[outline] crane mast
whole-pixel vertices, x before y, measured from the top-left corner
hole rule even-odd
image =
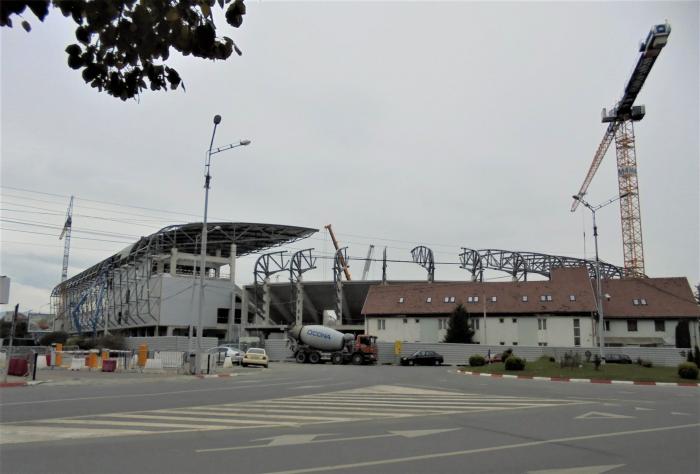
[[[351,275],[349,271],[347,263],[342,255],[339,255],[340,264],[342,265],[345,276],[347,281],[351,281]],[[332,229],[331,224],[324,226],[328,231],[337,253],[340,248],[338,242]]]
[[[363,273],[362,280],[367,280],[367,276],[368,276],[372,260],[372,258],[374,250],[374,245],[369,245],[369,247],[363,270]]]
[[[59,241],[65,238],[64,243],[64,250],[61,281],[62,282],[66,281],[67,277],[69,258],[70,244],[72,225],[72,214],[74,197],[71,196],[63,229],[59,237]]]
[[[637,97],[662,49],[666,45],[671,29],[669,23],[654,26],[640,46],[638,60],[632,73],[625,86],[623,96],[610,111],[602,110],[602,122],[609,124],[597,149],[592,163],[580,189],[576,195],[571,207],[571,212],[575,211],[582,197],[586,194],[588,188],[613,139],[615,140],[623,245],[624,266],[626,275],[636,277],[644,276],[645,271],[638,183],[634,127],[633,123],[642,119],[646,113],[643,105],[635,106],[634,102]]]

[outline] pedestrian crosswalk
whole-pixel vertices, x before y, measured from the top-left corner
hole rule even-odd
[[[575,400],[486,395],[434,390],[402,386],[377,385],[364,388],[263,400],[128,412],[98,414],[76,417],[45,419],[14,423],[0,424],[0,444],[61,439],[158,434],[194,431],[234,430],[276,427],[297,427],[303,425],[353,421],[447,415],[475,412],[553,407],[583,403]]]

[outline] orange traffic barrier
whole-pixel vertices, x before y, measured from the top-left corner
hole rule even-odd
[[[147,344],[144,343],[139,346],[138,353],[138,357],[137,362],[139,367],[145,367],[148,356],[148,348]]]
[[[62,364],[62,356],[63,344],[61,343],[56,343],[56,347],[55,351],[56,353],[56,357],[55,366],[60,367]]]
[[[98,365],[97,354],[98,353],[92,352],[88,355],[87,362],[87,366],[90,368],[97,368]]]

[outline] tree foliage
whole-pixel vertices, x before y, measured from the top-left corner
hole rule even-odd
[[[472,343],[474,332],[470,324],[469,315],[461,303],[455,309],[450,316],[448,324],[447,332],[445,336],[444,342],[449,343]]]
[[[236,28],[241,26],[246,10],[243,0],[3,0],[0,3],[0,26],[12,27],[14,15],[22,18],[21,25],[28,33],[32,27],[22,14],[28,9],[42,22],[47,16],[51,6],[60,10],[63,16],[71,18],[77,25],[75,32],[77,42],[66,47],[68,67],[82,71],[82,79],[92,87],[123,100],[136,97],[142,90],[172,90],[185,85],[175,68],[164,65],[173,49],[185,56],[191,55],[205,59],[218,60],[228,59],[234,51],[239,55],[243,54],[232,39],[226,36],[217,37],[212,9],[217,5],[224,10],[227,23]]]

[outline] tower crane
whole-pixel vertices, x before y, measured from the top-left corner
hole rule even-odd
[[[372,260],[372,258],[374,250],[374,245],[370,244],[368,250],[367,256],[364,264],[362,280],[367,280],[367,276],[368,276]]]
[[[571,212],[575,211],[586,192],[613,139],[615,140],[622,230],[624,265],[626,276],[639,277],[644,276],[645,272],[638,185],[635,140],[633,123],[642,119],[645,114],[645,106],[633,104],[660,53],[666,44],[672,28],[666,23],[653,26],[646,38],[640,45],[638,58],[633,71],[625,86],[623,96],[610,111],[602,110],[602,122],[609,124],[595,153],[593,161],[579,191],[574,197]]]
[[[72,214],[74,197],[71,196],[63,229],[59,237],[59,241],[65,238],[64,245],[64,250],[62,270],[61,282],[64,282],[67,278],[68,267],[70,246],[71,232],[72,228]]]

